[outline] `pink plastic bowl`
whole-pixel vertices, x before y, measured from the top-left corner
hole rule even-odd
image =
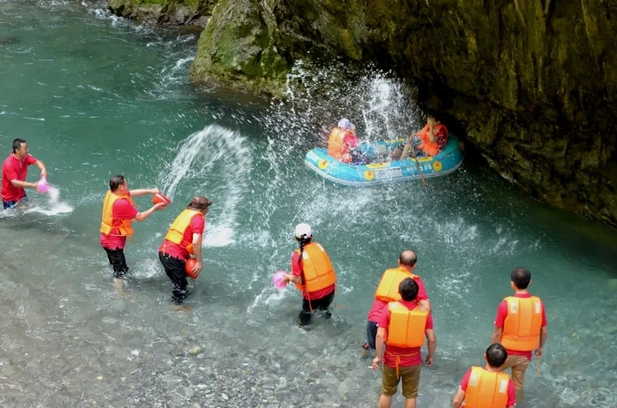
[[[283,271],[277,271],[273,276],[273,280],[274,286],[280,289],[286,288],[287,282],[285,278],[287,274],[287,272]]]

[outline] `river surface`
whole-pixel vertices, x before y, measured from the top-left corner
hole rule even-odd
[[[195,51],[196,37],[137,25],[111,16],[101,3],[0,0],[0,145],[7,156],[14,137],[27,139],[32,154],[46,164],[54,189],[45,196],[29,190],[31,205],[27,210],[0,214],[0,407],[374,407],[380,392],[380,373],[369,369],[371,357],[360,357],[367,315],[378,279],[385,268],[395,266],[401,249],[414,249],[419,257],[417,272],[423,279],[433,305],[438,346],[434,367],[423,369],[418,407],[448,407],[468,366],[482,364],[483,351],[489,345],[497,304],[510,293],[509,272],[518,265],[529,268],[533,275],[532,292],[544,298],[550,333],[538,372],[535,360],[527,371],[525,407],[617,407],[617,233],[574,215],[552,209],[521,194],[480,163],[469,159],[456,173],[430,181],[426,189],[418,182],[359,189],[343,188],[324,182],[302,165],[305,152],[321,140],[319,133],[344,115],[357,122],[362,137],[405,134],[422,123],[406,86],[382,73],[367,71],[359,82],[346,82],[336,65],[325,71],[298,65],[289,82],[303,84],[303,91],[290,87],[288,103],[272,103],[240,94],[195,88],[186,75]],[[101,208],[110,175],[125,174],[131,188],[160,187],[175,202],[136,226],[135,240],[126,249],[130,270],[125,298],[115,293],[106,256],[98,242]],[[312,329],[306,333],[293,325],[302,300],[294,287],[280,292],[271,285],[274,271],[289,269],[290,255],[296,247],[292,228],[302,221],[312,225],[315,239],[328,250],[340,278],[331,321],[316,318]],[[212,198],[204,246],[205,267],[188,301],[189,313],[170,311],[171,286],[157,258],[157,249],[169,225],[195,194]],[[150,208],[149,196],[136,199],[142,209]],[[38,179],[38,169],[31,167],[29,181]],[[403,404],[399,393],[393,404]]]

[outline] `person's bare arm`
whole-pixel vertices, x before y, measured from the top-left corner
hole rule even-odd
[[[427,339],[428,347],[428,354],[426,360],[426,365],[428,366],[432,366],[434,361],[434,356],[436,349],[436,337],[433,329],[426,329],[425,334]]]
[[[47,173],[46,168],[43,162],[39,160],[37,160],[34,164],[40,169],[42,178],[46,178],[47,177]]]
[[[153,188],[151,189],[139,189],[131,190],[129,194],[133,197],[138,197],[143,196],[149,194],[156,194],[161,192],[158,188]]]
[[[193,234],[193,238],[192,242],[196,261],[193,271],[198,277],[203,268],[202,249],[203,234]]]
[[[11,180],[11,184],[16,187],[21,188],[37,188],[37,184],[35,183],[17,180]]]
[[[499,327],[495,327],[492,336],[492,343],[500,343],[502,332],[503,328]]]
[[[459,388],[453,400],[452,408],[460,408],[465,398],[465,391],[460,388]]]
[[[545,326],[541,328],[540,338],[540,342],[539,347],[535,352],[536,357],[540,357],[542,356],[543,348],[544,345],[547,337],[547,327]]]
[[[373,360],[372,365],[373,369],[377,369],[383,361],[383,357],[385,350],[385,344],[386,328],[378,327],[376,338],[376,355]]]
[[[139,212],[135,217],[136,220],[141,222],[148,218],[152,213],[165,207],[165,203],[160,203],[156,204],[146,211],[143,212]]]

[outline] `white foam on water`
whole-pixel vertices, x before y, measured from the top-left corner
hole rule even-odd
[[[52,216],[70,213],[75,209],[67,203],[63,202],[59,200],[60,196],[60,189],[54,186],[49,186],[49,189],[46,195],[47,199],[47,203],[41,204],[39,200],[37,200],[37,205],[28,208],[24,213],[40,213],[45,215]]]

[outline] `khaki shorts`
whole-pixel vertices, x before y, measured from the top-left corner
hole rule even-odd
[[[399,379],[402,379],[402,393],[404,397],[410,399],[417,398],[418,394],[420,375],[422,365],[407,367],[399,367],[399,372],[400,378],[397,378],[396,369],[383,365],[382,374],[382,394],[385,396],[392,396],[396,394],[398,386]]]
[[[504,370],[511,368],[512,370],[512,380],[516,388],[522,390],[524,386],[524,376],[530,362],[528,358],[524,356],[516,355],[509,355],[506,361],[501,368],[503,372]]]

